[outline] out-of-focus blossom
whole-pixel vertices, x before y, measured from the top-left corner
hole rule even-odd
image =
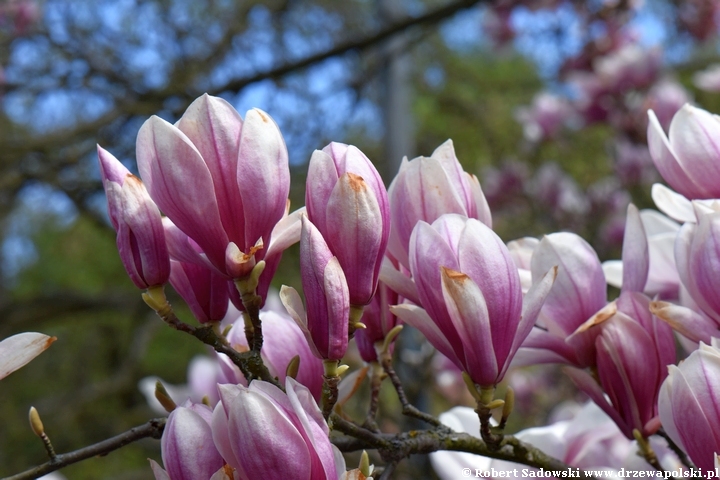
[[[688,0],[678,5],[678,11],[677,18],[680,28],[684,28],[693,36],[701,42],[707,40],[718,33],[718,18],[720,14],[720,4],[712,0]]]
[[[704,471],[713,472],[715,467],[715,454],[720,451],[720,436],[716,427],[720,422],[720,399],[717,394],[720,390],[720,351],[715,339],[712,346],[703,344],[678,366],[670,365],[668,377],[662,385],[659,398],[659,408],[660,420],[666,432],[674,442],[686,452],[697,467]]]
[[[255,263],[266,256],[272,230],[285,215],[290,181],[286,147],[277,125],[266,113],[256,109],[248,112],[244,121],[229,103],[220,98],[203,95],[192,103],[177,124],[172,125],[155,116],[146,121],[138,133],[137,150],[138,168],[151,196],[173,223],[192,240],[192,248],[202,253],[207,262],[228,278],[241,278],[249,274]]]
[[[408,247],[413,230],[419,221],[431,223],[445,213],[454,213],[479,220],[491,227],[491,214],[477,177],[464,171],[455,154],[452,141],[448,140],[437,148],[430,157],[418,157],[410,161],[403,159],[400,169],[389,189],[389,194],[392,224],[388,252],[405,267],[409,268]]]
[[[526,185],[530,177],[530,173],[526,164],[515,161],[504,161],[497,167],[488,167],[483,170],[483,176],[486,186],[483,191],[489,205],[494,208],[517,202],[525,193]]]
[[[170,274],[170,262],[160,212],[140,180],[134,176],[110,153],[98,146],[97,148],[101,175],[107,197],[109,218],[117,234],[117,245],[122,262],[129,276],[138,288],[142,289],[166,284]]]
[[[213,411],[212,432],[215,444],[227,463],[236,469],[241,480],[252,480],[260,478],[285,478],[290,471],[295,480],[336,480],[346,469],[341,455],[337,455],[328,437],[329,429],[309,391],[291,378],[286,378],[285,393],[270,383],[256,380],[247,387],[240,385],[219,385],[221,401]]]
[[[306,300],[305,308],[298,293],[293,287],[282,286],[280,295],[284,305],[303,332],[314,354],[320,359],[338,360],[342,358],[347,350],[350,308],[348,286],[342,269],[337,259],[333,255],[320,232],[307,217],[302,217],[302,235],[300,249],[300,263],[303,289]]]
[[[152,460],[151,465],[157,480],[162,480],[166,478],[174,480],[210,479],[224,465],[224,461],[213,442],[213,437],[210,424],[212,419],[212,410],[205,405],[187,402],[185,405],[177,407],[170,413],[161,440],[161,448],[164,471]]]
[[[11,336],[0,341],[0,379],[4,378],[13,372],[23,367],[49,347],[57,338],[34,332],[26,332]]]
[[[704,110],[686,105],[674,115],[667,137],[652,109],[648,112],[650,120],[647,133],[649,150],[657,168],[664,180],[676,191],[690,199],[703,199],[720,197],[720,128],[720,122],[717,117]]]
[[[381,265],[387,246],[390,229],[390,211],[387,192],[379,174],[368,158],[356,147],[338,143],[331,143],[321,151],[315,150],[310,161],[306,189],[306,205],[308,217],[322,235],[345,273],[351,304],[360,306],[369,303],[376,289]]]
[[[158,414],[166,414],[166,410],[155,396],[157,381],[161,382],[170,398],[177,404],[183,404],[189,401],[194,404],[203,402],[205,397],[212,407],[218,402],[217,383],[223,383],[219,362],[204,355],[195,355],[188,364],[187,377],[188,384],[175,385],[168,383],[159,377],[155,376],[144,377],[138,383],[138,389],[143,395],[149,407]]]
[[[693,82],[695,86],[703,90],[711,92],[720,92],[720,64],[713,64],[706,68],[705,70],[695,73],[693,77]]]
[[[302,331],[288,314],[265,310],[259,314],[263,327],[264,340],[261,355],[271,375],[278,378],[281,383],[285,382],[287,368],[291,360],[297,355],[300,360],[299,370],[295,378],[298,382],[307,387],[316,400],[321,398],[323,368],[321,360],[313,354]],[[230,361],[228,357],[222,354],[217,354],[221,369],[217,383],[243,384],[247,386],[247,382],[237,366]],[[236,320],[227,336],[228,342],[237,350],[242,352],[249,350],[244,329],[244,322],[242,316]]]
[[[208,267],[191,263],[179,262],[172,260],[171,267],[170,283],[185,301],[195,317],[200,323],[217,322],[223,319],[227,311],[229,301],[228,284],[227,278]]]
[[[640,184],[650,184],[658,178],[653,162],[646,145],[634,144],[622,139],[615,144],[615,158],[614,169],[617,177],[624,186],[632,186]]]
[[[375,346],[376,342],[382,342],[390,331],[399,323],[399,319],[390,311],[390,306],[398,304],[398,294],[391,289],[381,281],[371,302],[365,307],[361,321],[366,328],[356,330],[354,337],[361,356],[366,362],[378,361]]]
[[[484,34],[494,43],[498,46],[503,46],[514,38],[515,32],[512,26],[511,21],[512,8],[504,8],[500,5],[492,5],[484,9],[481,26]]]
[[[540,202],[556,217],[567,215],[582,215],[587,213],[590,207],[588,200],[582,193],[575,180],[566,173],[555,163],[546,163],[538,169],[530,187],[530,192],[534,199]]]
[[[407,323],[420,330],[434,347],[449,358],[477,384],[483,387],[492,387],[502,379],[515,353],[531,329],[555,277],[553,269],[523,297],[517,269],[506,246],[494,232],[482,222],[455,214],[445,214],[430,225],[422,221],[417,224],[410,241],[410,267],[424,310],[418,306],[405,304],[393,307],[392,311]]]
[[[637,44],[631,43],[602,57],[597,58],[594,63],[595,71],[603,83],[612,91],[621,91],[648,86],[654,81],[658,74],[662,63],[662,52],[658,49],[650,49],[644,48]]]
[[[521,440],[540,449],[545,453],[575,468],[599,470],[618,470],[627,464],[630,458],[636,456],[636,446],[629,440],[624,437],[608,416],[592,403],[587,403],[572,419],[560,421],[547,426],[527,429],[514,435]],[[483,472],[494,471],[504,471],[511,478],[523,478],[522,473],[527,466],[462,452],[441,451],[430,454],[431,461],[438,476],[444,480],[455,480],[462,468],[470,468],[473,473],[478,469]],[[468,433],[478,437],[480,427],[477,414],[471,409],[466,407],[456,407],[440,415],[440,420],[455,431]],[[649,465],[645,463],[644,468],[651,469]]]
[[[534,328],[524,342],[516,360],[517,364],[527,365],[538,363],[567,363],[583,367],[594,365],[595,361],[593,353],[586,345],[578,345],[568,344],[565,340],[603,308],[607,304],[605,280],[600,262],[595,252],[587,242],[577,235],[570,233],[554,233],[543,238],[532,254],[531,269],[534,283],[538,281],[553,265],[559,268],[554,286],[546,299]]]
[[[534,97],[531,106],[519,108],[516,113],[516,118],[522,125],[525,138],[530,141],[537,142],[544,140],[551,139],[557,136],[573,114],[574,110],[566,98],[546,92],[541,92]]]

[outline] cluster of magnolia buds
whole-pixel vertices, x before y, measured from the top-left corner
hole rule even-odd
[[[657,212],[628,209],[622,261],[601,263],[591,245],[573,233],[557,233],[505,243],[492,231],[491,214],[477,178],[463,171],[449,140],[428,157],[404,160],[388,191],[370,160],[358,148],[334,142],[310,157],[304,209],[288,213],[290,177],[286,147],[276,124],[266,113],[252,109],[243,120],[226,101],[206,95],[196,100],[174,126],[153,116],[138,133],[137,160],[142,182],[107,151],[98,148],[102,175],[121,258],[134,284],[148,291],[148,304],[165,314],[157,293],[168,280],[187,303],[199,322],[211,325],[239,353],[261,346],[261,357],[278,384],[246,379],[226,355],[218,355],[219,366],[205,386],[205,404],[191,402],[172,410],[162,441],[164,471],[153,462],[156,478],[253,478],[291,470],[297,478],[340,478],[345,464],[328,439],[328,419],[338,395],[327,395],[328,384],[336,388],[349,341],[356,339],[362,358],[370,363],[389,356],[399,320],[418,329],[436,349],[460,369],[477,404],[483,439],[492,443],[488,418],[504,402],[493,397],[510,366],[549,363],[567,364],[565,371],[643,452],[652,452],[648,438],[662,428],[702,468],[709,468],[720,445],[712,427],[696,427],[700,417],[717,426],[718,350],[703,344],[681,367],[675,367],[676,351],[672,326],[691,341],[709,343],[720,327],[720,303],[717,299],[720,265],[720,209],[713,200],[720,179],[716,148],[720,125],[715,117],[686,105],[672,121],[669,140],[651,112],[649,148],[661,174],[680,194],[658,185],[652,191],[659,208],[684,226]],[[290,286],[281,287],[282,307],[268,305],[251,325],[248,310],[264,305],[283,250],[299,240],[303,296]],[[618,298],[608,302],[606,281],[622,289]],[[252,335],[262,328],[265,342],[255,346]],[[512,406],[505,405],[503,421]]]

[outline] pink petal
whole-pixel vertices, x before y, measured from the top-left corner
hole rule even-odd
[[[213,264],[224,271],[225,251],[228,241],[227,235],[223,229],[211,175],[201,155],[185,134],[159,117],[153,116],[143,124],[138,134],[137,143],[137,154],[138,168],[151,196],[158,206],[173,222],[180,229],[197,242]]]
[[[571,233],[554,233],[544,237],[534,251],[531,262],[532,266],[533,278],[538,279],[554,266],[558,266],[557,277],[543,307],[543,314],[552,319],[565,335],[569,335],[606,304],[606,288],[604,275],[597,255],[591,246],[579,236]]]
[[[244,238],[244,218],[242,202],[236,176],[239,145],[243,122],[236,110],[224,99],[204,94],[192,103],[175,126],[187,136],[200,153],[211,175],[223,227],[232,241],[237,241]]]
[[[276,223],[282,219],[289,193],[290,177],[287,148],[277,125],[266,113],[258,109],[247,111],[241,135],[237,168],[237,182],[242,198],[245,221],[244,245],[246,249],[255,244],[259,238],[263,238],[264,245],[268,245],[270,241],[269,236]]]
[[[659,318],[666,322],[675,330],[686,337],[695,342],[709,342],[713,336],[717,336],[720,332],[716,323],[707,317],[689,308],[662,301],[655,301],[650,303],[650,311]]]
[[[683,170],[692,181],[702,189],[702,193],[696,192],[689,198],[715,198],[720,197],[720,186],[717,181],[720,177],[720,146],[717,141],[720,136],[720,123],[713,115],[706,111],[686,104],[674,116],[669,129],[669,139],[679,164]]]
[[[442,280],[442,292],[451,319],[457,333],[462,342],[462,351],[456,347],[456,353],[459,357],[462,352],[464,369],[476,383],[482,386],[493,386],[500,380],[498,376],[499,370],[498,360],[495,356],[494,340],[491,331],[491,321],[486,303],[482,293],[475,282],[467,275],[443,267],[441,276]]]
[[[623,275],[622,290],[627,291],[642,292],[647,282],[649,267],[649,253],[647,239],[643,225],[637,208],[633,204],[629,204],[627,211],[627,216],[623,244],[622,259],[623,257]]]
[[[664,132],[656,116],[652,110],[648,110],[649,121],[647,133],[649,150],[656,167],[665,181],[675,190],[691,198],[706,198],[707,191],[693,180],[685,169],[685,165],[683,165],[678,161],[678,157],[673,149],[676,145],[670,142]],[[673,124],[675,124],[675,119],[673,119]]]

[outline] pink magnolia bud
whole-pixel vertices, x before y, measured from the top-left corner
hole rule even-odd
[[[477,219],[491,227],[491,214],[477,177],[464,172],[455,154],[452,141],[448,140],[436,149],[430,157],[419,157],[409,161],[404,159],[397,175],[390,186],[388,194],[390,203],[392,227],[388,249],[389,253],[405,267],[409,268],[408,247],[414,227],[420,220],[431,223],[445,213],[454,213]]]
[[[107,196],[109,217],[117,233],[117,244],[122,262],[128,274],[137,287],[142,289],[165,284],[168,280],[170,273],[170,264],[160,212],[155,204],[151,199],[141,181],[130,173],[113,155],[98,146],[98,155],[102,180]]]
[[[207,267],[191,263],[180,262],[172,260],[171,267],[170,283],[185,301],[195,317],[200,323],[215,322],[223,319],[228,309],[229,298],[227,278],[221,275]]]
[[[703,90],[711,92],[720,92],[720,64],[713,64],[704,70],[696,73],[693,76],[693,82],[695,86]]]
[[[212,431],[215,444],[228,464],[238,470],[240,478],[244,480],[284,478],[291,472],[294,480],[336,480],[344,467],[335,458],[334,450],[328,438],[329,430],[320,410],[307,389],[291,378],[286,378],[286,394],[270,383],[254,380],[249,387],[238,385],[219,385],[221,401],[216,407],[212,419]]]
[[[303,307],[302,301],[296,290],[291,287],[283,286],[280,294],[283,304],[302,330],[314,354],[322,359],[338,360],[343,357],[347,349],[350,305],[348,287],[343,271],[337,259],[333,255],[320,232],[307,217],[303,215],[300,248],[300,264],[303,289],[306,300],[306,308]]]
[[[648,113],[650,119],[647,132],[649,149],[654,162],[661,176],[673,189],[690,199],[720,198],[720,146],[718,139],[720,135],[720,122],[717,117],[704,110],[686,104],[674,116],[669,129],[669,133],[667,137],[655,114],[651,109]]]
[[[718,397],[720,390],[720,351],[715,343],[712,347],[701,343],[699,349],[695,351],[679,366],[669,365],[669,375],[662,385],[659,397],[659,410],[660,420],[665,431],[676,444],[682,448],[702,471],[714,472],[715,452],[720,452],[720,439],[717,428],[720,423],[720,403]]]
[[[392,308],[392,312],[409,324],[419,329],[437,349],[470,375],[473,381],[483,387],[493,386],[501,381],[515,353],[532,328],[557,272],[554,268],[526,294],[524,301],[517,269],[506,246],[494,232],[480,221],[453,214],[445,214],[430,225],[422,221],[417,224],[410,241],[410,266],[424,310],[414,305],[400,305]]]
[[[367,157],[357,147],[336,143],[331,143],[321,151],[314,151],[310,161],[306,189],[306,204],[308,217],[322,234],[345,273],[350,295],[350,303],[354,305],[364,305],[370,302],[377,286],[380,268],[387,245],[390,227],[388,197],[380,175]]]
[[[562,97],[545,92],[542,92],[534,97],[533,102],[531,106],[518,109],[516,114],[516,118],[522,125],[525,138],[530,141],[537,142],[555,137],[567,123],[574,113],[572,108],[568,100]]]
[[[203,95],[191,104],[175,126],[155,116],[146,121],[138,133],[137,146],[138,167],[151,195],[161,209],[179,229],[190,237],[214,267],[229,278],[242,278],[248,274],[256,262],[264,258],[273,228],[284,215],[289,191],[289,172],[286,146],[277,126],[267,114],[257,109],[248,112],[244,121],[229,103],[219,98]]]
[[[214,444],[210,423],[212,419],[212,411],[204,404],[192,404],[188,402],[183,406],[178,407],[170,413],[162,436],[161,445],[162,456],[165,472],[156,464],[152,465],[157,478],[164,478],[163,474],[168,475],[168,479],[179,480],[210,479],[213,474],[224,465],[224,461]]]
[[[632,89],[646,87],[654,81],[659,73],[662,62],[662,52],[658,49],[649,50],[636,44],[628,44],[604,56],[596,59],[594,63],[594,68],[604,85],[613,92],[620,92]]]

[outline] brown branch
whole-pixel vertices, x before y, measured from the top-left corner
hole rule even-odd
[[[427,24],[438,23],[460,11],[474,6],[487,0],[459,0],[417,17],[410,18],[393,24],[373,34],[360,39],[349,40],[317,54],[311,55],[297,61],[287,63],[253,75],[226,83],[225,85],[214,89],[214,94],[229,90],[238,91],[250,84],[264,80],[283,76],[316,64],[333,57],[342,55],[351,51],[362,51],[375,46],[408,29],[413,27]]]
[[[492,449],[480,439],[466,433],[460,433],[445,429],[418,430],[396,434],[376,433],[358,426],[334,414],[332,420],[334,430],[338,431],[350,437],[335,437],[331,440],[343,452],[376,449],[387,463],[395,462],[414,454],[426,454],[443,450],[465,452],[502,460],[524,464],[533,467],[559,471],[578,470],[526,443],[513,436],[505,436],[499,449]]]
[[[2,480],[30,480],[60,469],[75,463],[100,455],[105,455],[129,444],[144,438],[151,438],[160,439],[166,422],[166,418],[157,418],[151,420],[144,424],[133,428],[128,431],[116,436],[89,446],[70,452],[58,455],[53,460],[27,470],[18,474],[8,477]]]

